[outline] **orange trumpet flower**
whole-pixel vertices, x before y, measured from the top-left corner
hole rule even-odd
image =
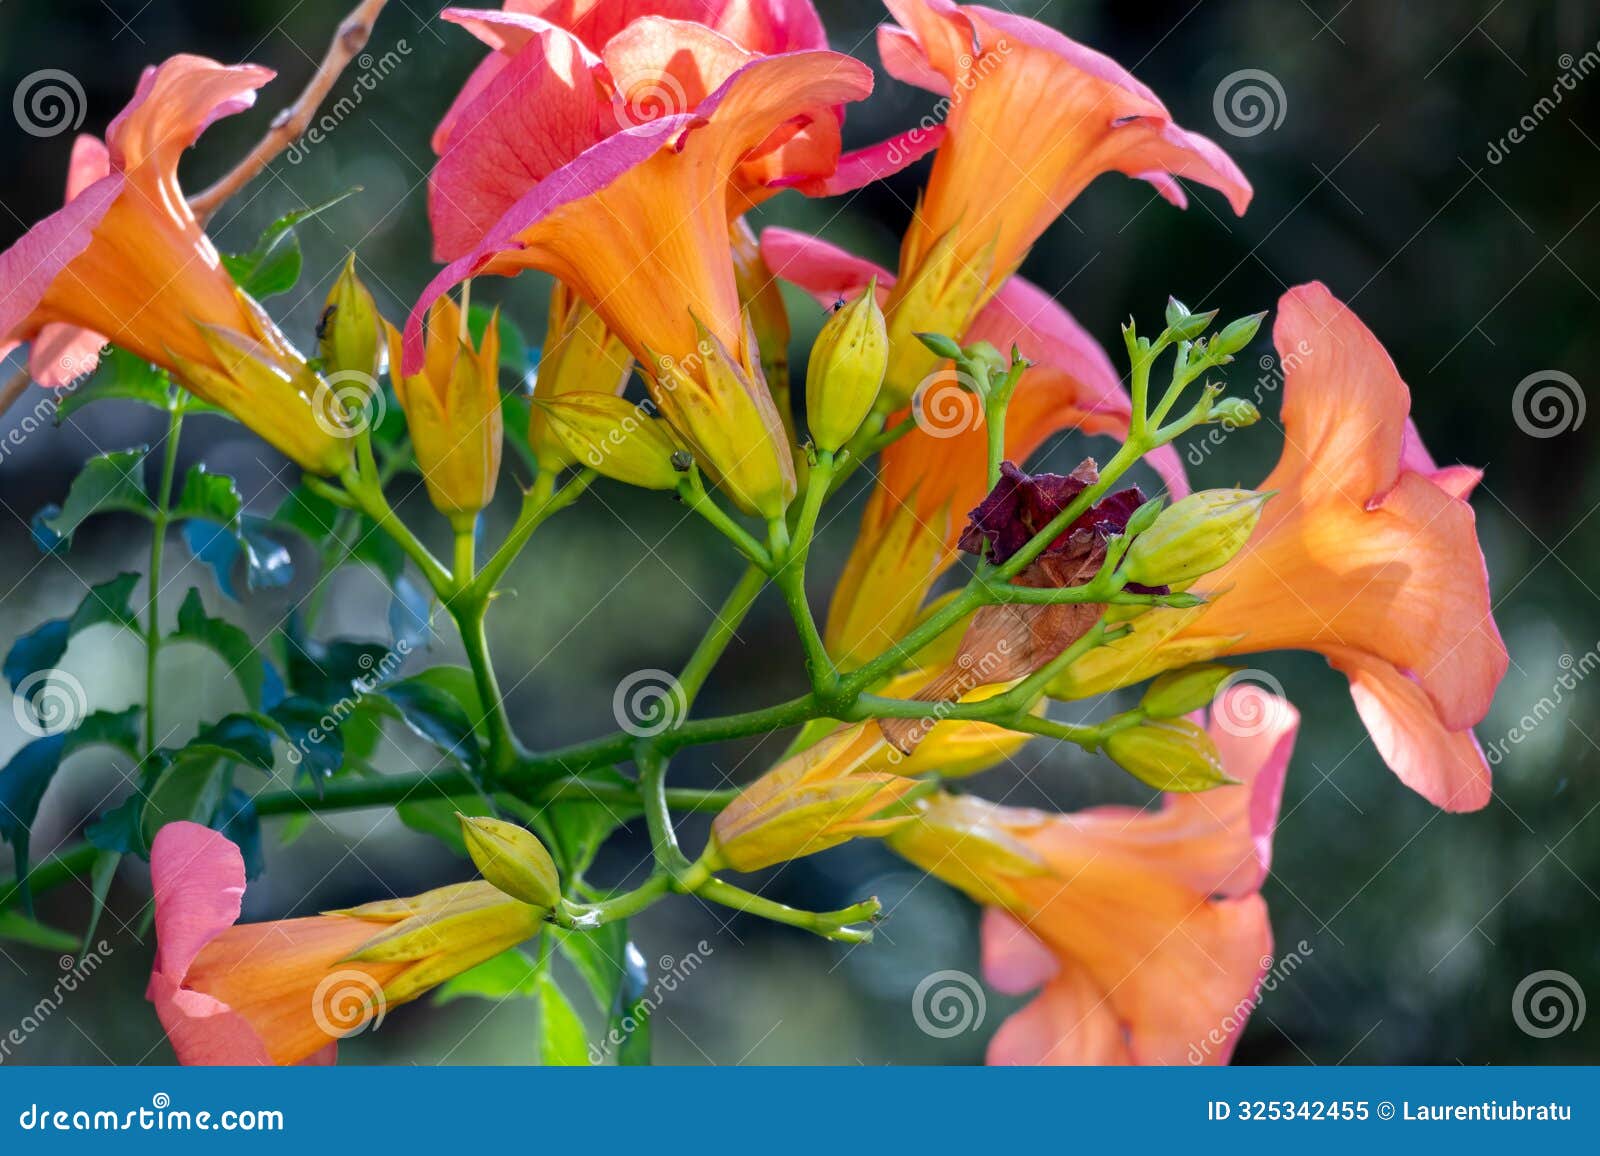
[[[1037,998],[1003,1023],[988,1047],[990,1064],[1166,1064],[1227,1062],[1271,960],[1272,934],[1260,887],[1269,867],[1273,832],[1299,717],[1291,705],[1271,696],[1250,728],[1230,728],[1225,720],[1251,713],[1232,697],[1259,693],[1241,685],[1220,700],[1210,730],[1228,774],[1241,782],[1199,794],[1167,795],[1155,810],[1110,805],[1066,815],[1002,806],[971,796],[940,796],[922,803],[919,817],[888,836],[893,849],[986,905],[982,958],[990,984],[1011,995],[1042,988]]]
[[[1493,617],[1487,575],[1468,497],[1476,471],[1434,468],[1409,421],[1410,394],[1387,353],[1363,323],[1321,284],[1293,288],[1280,302],[1274,337],[1284,369],[1283,456],[1259,489],[1276,491],[1246,549],[1204,581],[1217,597],[1196,610],[1155,610],[1134,620],[1131,635],[1083,658],[1050,692],[1074,698],[1207,657],[1282,649],[1315,650],[1349,678],[1356,706],[1379,752],[1403,782],[1445,810],[1478,810],[1490,799],[1490,770],[1470,729],[1484,717],[1509,661]]]
[[[80,138],[74,149],[66,206],[30,230],[0,257],[0,354],[25,341],[35,342],[30,365],[42,384],[61,386],[93,366],[98,347],[108,341],[174,372],[202,399],[224,407],[299,464],[317,472],[336,473],[348,458],[348,446],[326,416],[319,424],[312,408],[319,381],[256,303],[238,289],[186,202],[176,177],[179,157],[212,121],[252,106],[255,91],[274,75],[269,69],[246,65],[228,67],[198,56],[178,55],[144,73],[132,100],[110,125],[105,145],[91,137]]]

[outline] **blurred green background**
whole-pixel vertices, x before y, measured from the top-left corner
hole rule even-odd
[[[1512,992],[1529,973],[1555,968],[1600,997],[1599,686],[1559,684],[1600,642],[1595,421],[1533,437],[1513,418],[1513,391],[1532,374],[1558,370],[1590,388],[1600,359],[1600,76],[1577,73],[1600,39],[1600,13],[1590,1],[1431,4],[1360,0],[1220,0],[1135,4],[1027,1],[1017,7],[1114,56],[1160,93],[1180,123],[1222,142],[1256,185],[1256,202],[1242,221],[1206,190],[1178,213],[1137,182],[1102,177],[1049,233],[1024,266],[1110,348],[1128,314],[1153,325],[1167,294],[1232,315],[1272,306],[1285,287],[1318,277],[1355,308],[1387,345],[1414,392],[1416,421],[1438,460],[1486,465],[1475,506],[1512,667],[1480,738],[1502,745],[1490,807],[1469,816],[1442,816],[1392,778],[1365,739],[1340,676],[1305,655],[1264,660],[1305,714],[1266,891],[1281,951],[1304,941],[1302,965],[1261,1003],[1236,1057],[1248,1063],[1555,1063],[1600,1060],[1596,1025],[1540,1039],[1516,1027]],[[891,914],[875,944],[850,950],[686,899],[659,905],[633,931],[655,975],[698,950],[705,962],[667,998],[654,1023],[658,1059],[679,1063],[973,1062],[1013,1002],[990,991],[982,1024],[948,1039],[923,1034],[911,1013],[917,983],[944,968],[976,973],[976,912],[962,897],[867,843],[790,864],[761,881],[768,894],[792,904],[830,908],[876,892]],[[606,485],[535,538],[490,624],[514,722],[525,742],[544,747],[612,730],[612,690],[632,670],[680,665],[739,571],[714,535],[666,501]],[[220,246],[240,250],[276,215],[359,184],[365,191],[303,229],[307,276],[273,311],[304,344],[344,250],[355,245],[383,309],[398,320],[432,270],[423,201],[430,129],[480,53],[474,41],[417,0],[392,0],[367,51],[399,60],[324,141],[277,165],[217,218]],[[191,191],[226,169],[305,80],[347,5],[329,0],[8,0],[0,5],[0,97],[37,69],[66,70],[87,92],[85,131],[103,131],[146,64],[183,50],[279,69],[256,112],[220,123],[186,163]],[[145,564],[143,529],[108,519],[90,525],[66,558],[40,557],[26,527],[36,508],[59,498],[87,454],[160,438],[157,414],[112,403],[30,437],[0,465],[0,642],[76,605],[83,585]],[[291,850],[268,838],[269,871],[246,898],[247,919],[299,914],[466,877],[465,864],[386,816],[356,812],[321,818]],[[108,963],[5,1062],[170,1062],[154,1016],[141,997],[152,948],[142,922],[148,879],[128,866],[112,892]],[[346,1049],[364,1063],[521,1062],[531,1058],[532,1005],[467,1002],[404,1009]],[[786,194],[763,209],[759,221],[812,229],[891,265],[925,166],[848,199],[814,203]],[[763,706],[802,689],[801,659],[780,601],[760,604],[700,704],[709,713]],[[1069,808],[1142,796],[1106,762],[1038,742],[974,787],[1011,803]],[[71,133],[38,139],[0,117],[0,245],[58,205]],[[254,511],[270,512],[285,488],[279,461],[238,427],[204,418],[186,427],[182,457],[237,474]],[[69,839],[121,786],[117,770],[84,758],[60,776],[40,812],[36,856]],[[142,651],[107,629],[77,640],[65,663],[102,706],[136,699]],[[264,632],[306,595],[309,579],[229,605],[174,540],[171,591],[198,584],[210,606]],[[753,778],[774,758],[784,739],[692,751],[673,765],[674,784],[711,786]],[[54,955],[0,944],[0,1036],[57,982]],[[167,727],[239,706],[207,657],[175,653]],[[1267,72],[1282,91],[1261,131],[1235,137],[1218,127],[1215,94],[1241,69]],[[338,577],[321,632],[383,638],[383,604],[376,581],[353,569]],[[851,109],[847,143],[862,144],[914,123],[931,99],[885,78],[869,103]],[[1192,471],[1198,484],[1251,484],[1276,458],[1279,436],[1266,422]],[[878,62],[870,33],[883,14],[866,0],[822,0],[833,46]],[[536,340],[542,330],[545,285],[535,276],[480,287]],[[853,537],[857,501],[827,529],[814,570],[819,607]],[[601,876],[640,877],[644,833],[628,831],[603,853]],[[87,896],[71,885],[47,897],[41,915],[60,926],[80,926]],[[382,754],[388,770],[428,769],[426,749],[397,735]],[[1067,436],[1044,457],[1065,466],[1107,445]],[[797,344],[815,332],[820,310],[794,295]],[[1233,379],[1250,391],[1266,337],[1237,362]],[[24,741],[9,712],[0,712],[0,755]],[[489,533],[508,525],[516,492],[505,484]],[[447,634],[416,665],[461,658]],[[1507,132],[1527,118],[1533,129],[1507,147]],[[407,511],[438,532],[425,502]],[[333,91],[353,94],[360,64]],[[37,394],[3,419],[10,429]]]

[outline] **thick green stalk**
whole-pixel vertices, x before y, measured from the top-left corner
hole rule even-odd
[[[153,752],[157,742],[158,659],[161,645],[160,622],[160,597],[165,539],[169,523],[171,499],[175,481],[178,446],[184,411],[183,400],[175,398],[169,401],[170,413],[153,519],[148,580],[145,633],[144,755]]]
[[[685,710],[692,705],[710,674],[726,650],[767,582],[767,576],[761,568],[751,564],[746,570],[717,613],[715,620],[678,676],[678,683],[683,695]]]

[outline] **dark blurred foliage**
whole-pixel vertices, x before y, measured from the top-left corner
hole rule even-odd
[[[1286,286],[1321,278],[1380,334],[1414,392],[1417,422],[1438,459],[1488,467],[1475,503],[1512,670],[1480,735],[1498,748],[1495,801],[1473,816],[1444,816],[1397,783],[1365,740],[1340,677],[1303,655],[1265,660],[1305,713],[1267,890],[1280,949],[1304,960],[1262,1003],[1237,1054],[1245,1063],[1596,1061],[1593,1029],[1540,1040],[1516,1028],[1511,993],[1529,972],[1558,968],[1600,996],[1600,881],[1599,688],[1557,681],[1600,643],[1593,423],[1541,439],[1513,421],[1512,392],[1530,373],[1561,370],[1591,388],[1600,356],[1600,77],[1586,75],[1516,143],[1494,149],[1600,38],[1600,15],[1589,1],[1435,4],[1358,0],[1223,0],[1119,5],[1089,1],[1020,7],[1113,56],[1162,94],[1180,123],[1220,140],[1255,182],[1257,200],[1242,221],[1205,190],[1180,214],[1135,181],[1102,177],[1039,244],[1024,268],[1111,348],[1127,315],[1153,326],[1167,294],[1232,315],[1269,307]],[[777,899],[821,908],[879,892],[892,914],[874,946],[847,950],[687,900],[657,907],[635,929],[652,968],[706,944],[706,966],[665,1005],[655,1030],[660,1057],[679,1062],[973,1061],[1010,1002],[992,993],[982,1030],[943,1040],[918,1032],[909,1005],[921,977],[945,967],[976,971],[975,914],[965,901],[869,844],[788,865],[765,882]],[[726,549],[669,503],[606,486],[536,538],[491,624],[515,722],[525,739],[543,746],[611,729],[611,690],[630,670],[681,663],[738,571]],[[307,277],[273,309],[302,341],[346,248],[354,245],[385,312],[397,319],[431,270],[424,209],[429,130],[479,53],[473,41],[417,0],[393,0],[368,51],[401,61],[300,164],[281,161],[218,218],[221,246],[243,248],[272,217],[359,183],[366,190],[306,228]],[[218,124],[187,164],[191,190],[225,169],[307,77],[345,6],[332,0],[7,0],[0,4],[0,94],[38,68],[64,68],[88,91],[87,131],[99,131],[126,99],[142,65],[183,50],[267,63],[281,72],[255,112]],[[75,604],[81,584],[142,563],[143,541],[114,523],[85,533],[68,559],[40,559],[27,536],[26,519],[61,492],[86,453],[160,436],[149,414],[98,407],[62,430],[37,434],[0,466],[0,636]],[[464,874],[463,864],[390,821],[354,814],[320,822],[253,887],[246,915],[260,919],[430,886]],[[17,1056],[31,1062],[159,1059],[168,1055],[139,993],[149,954],[141,914],[145,882],[127,877],[113,895],[113,966]],[[467,1003],[399,1014],[350,1050],[363,1063],[525,1059],[529,1010]],[[777,199],[761,219],[815,230],[891,265],[924,168],[844,200]],[[803,676],[791,629],[775,600],[752,617],[703,701],[706,711],[755,707],[797,691]],[[1035,746],[973,787],[1013,803],[1071,807],[1140,796],[1106,763]],[[3,240],[58,205],[70,135],[35,140],[4,120],[0,202]],[[269,510],[283,486],[275,460],[233,426],[194,422],[182,454],[238,473],[253,505]],[[1284,92],[1281,124],[1243,139],[1220,131],[1212,102],[1225,77],[1245,68],[1270,72]],[[1271,466],[1279,438],[1266,422],[1193,470],[1199,484],[1252,483]],[[904,128],[929,109],[928,97],[887,80],[846,126],[852,145]],[[682,757],[673,781],[709,785],[753,777],[782,745],[776,740]],[[54,982],[54,959],[7,945],[0,967],[0,1029]],[[37,847],[65,838],[118,784],[63,776],[46,806]],[[323,631],[373,635],[383,626],[371,581],[353,572],[338,581]],[[866,0],[823,0],[833,45],[877,62],[870,35],[881,11]],[[480,288],[538,340],[545,287],[529,277]],[[132,698],[139,651],[111,640],[95,658],[95,688]],[[819,604],[854,532],[854,508],[830,524],[816,569]],[[254,630],[271,628],[306,587],[255,597],[242,612]],[[631,831],[603,859],[616,878],[641,870],[644,841]],[[59,925],[81,919],[85,896],[69,887],[43,906]],[[1265,335],[1232,370],[1241,392],[1253,393]],[[1047,456],[1059,466],[1104,447],[1068,437]],[[797,342],[814,333],[819,310],[795,296]],[[396,744],[389,767],[406,770],[421,751]],[[172,583],[199,583],[216,606],[215,590],[194,567]],[[490,532],[510,521],[509,491]],[[460,660],[452,638],[435,655]]]

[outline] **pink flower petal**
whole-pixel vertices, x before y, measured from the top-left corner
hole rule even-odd
[[[1058,974],[1061,966],[1055,955],[1015,918],[1001,908],[989,907],[983,910],[981,929],[982,967],[985,979],[995,989],[1009,995],[1018,995],[1036,990]]]
[[[238,921],[246,883],[244,862],[238,847],[218,832],[189,821],[163,825],[153,841],[150,858],[157,945],[154,971],[180,985],[194,959],[211,940]]]

